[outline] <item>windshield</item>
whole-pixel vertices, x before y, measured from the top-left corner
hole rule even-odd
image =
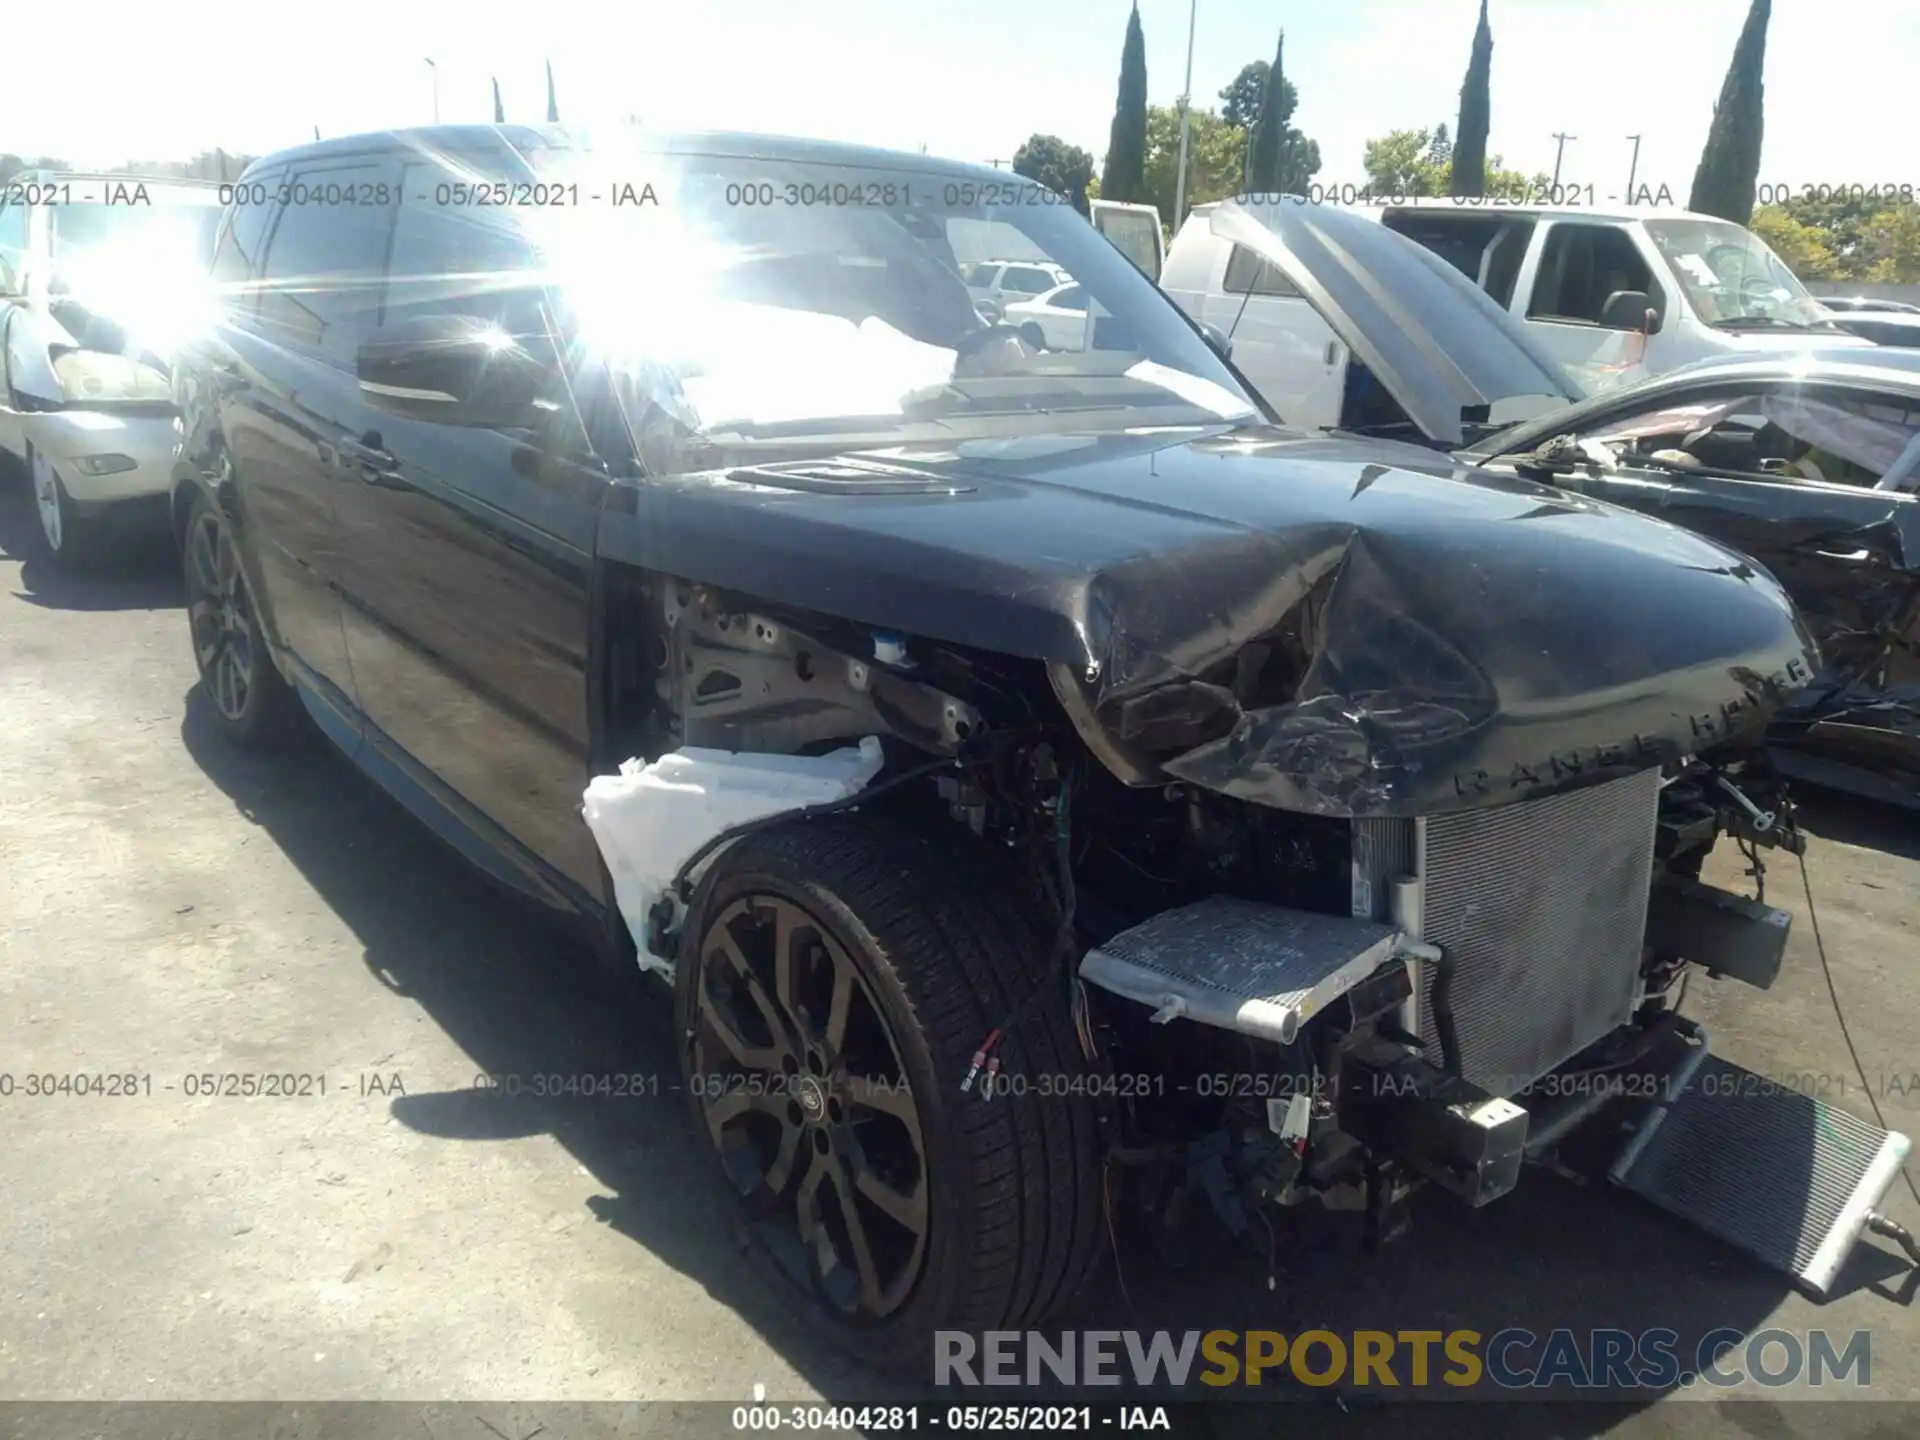
[[[1697,315],[1715,328],[1802,328],[1834,331],[1823,308],[1771,249],[1754,234],[1732,223],[1705,219],[1647,220],[1644,225]]]
[[[534,211],[523,222],[576,345],[607,360],[644,461],[655,474],[712,467],[728,452],[802,448],[811,440],[849,446],[1240,422],[1258,413],[1231,373],[1167,299],[1065,201],[1019,176],[994,182],[945,171],[651,154],[619,163],[578,153],[548,171],[552,182],[578,186],[580,204]],[[994,310],[967,287],[973,266],[1018,258],[1080,286],[1077,309],[1032,302]]]
[[[50,207],[51,263],[56,286],[64,279],[69,285],[106,265],[169,273],[184,265],[193,274],[206,270],[222,210],[210,195],[204,199],[151,190],[152,204],[77,203]]]

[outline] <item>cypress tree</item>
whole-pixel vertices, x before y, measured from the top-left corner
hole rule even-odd
[[[494,118],[496,125],[505,123],[504,110],[497,77],[492,80]]]
[[[1284,79],[1283,66],[1284,35],[1282,31],[1277,42],[1274,60],[1268,69],[1260,110],[1251,138],[1248,166],[1248,189],[1260,193],[1286,193],[1283,165],[1288,128],[1296,97]]]
[[[1146,140],[1147,83],[1143,33],[1136,3],[1131,13],[1125,36],[1116,104],[1101,180],[1100,194],[1103,199],[1135,203],[1145,197],[1144,171]]]
[[[559,119],[551,62],[547,60],[546,65],[547,97],[547,122],[552,123],[557,123]]]
[[[1763,78],[1766,32],[1770,16],[1770,0],[1753,0],[1712,116],[1709,134],[1693,182],[1688,208],[1746,225],[1753,215],[1763,134]]]
[[[1459,119],[1452,153],[1450,193],[1455,196],[1477,197],[1484,195],[1490,118],[1490,67],[1493,47],[1486,0],[1481,0],[1479,17],[1471,48],[1469,64],[1460,93]]]

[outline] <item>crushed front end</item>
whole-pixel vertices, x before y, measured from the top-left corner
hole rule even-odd
[[[1074,825],[1097,832],[1083,850],[1077,918],[1096,937],[1078,964],[1112,1072],[1157,1077],[1118,1092],[1123,1145],[1156,1221],[1172,1235],[1194,1211],[1209,1211],[1261,1250],[1275,1244],[1269,1207],[1359,1209],[1369,1246],[1392,1240],[1406,1226],[1408,1195],[1425,1184],[1479,1207],[1514,1189],[1528,1160],[1605,1176],[1824,1292],[1896,1174],[1908,1141],[1709,1055],[1705,1033],[1678,1011],[1691,970],[1768,988],[1785,956],[1787,912],[1700,882],[1705,856],[1725,836],[1749,850],[1801,848],[1786,800],[1760,759],[1687,759],[1539,798],[1433,815],[1343,820],[1257,811],[1187,785],[1149,794],[1096,784]],[[1149,893],[1167,907],[1132,923],[1101,898],[1124,894],[1135,913]]]

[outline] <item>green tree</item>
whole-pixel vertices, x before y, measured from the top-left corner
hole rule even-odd
[[[1693,182],[1687,208],[1746,225],[1753,215],[1763,136],[1763,69],[1771,0],[1753,0],[1712,116],[1709,133]]]
[[[1788,266],[1802,280],[1837,278],[1838,261],[1823,230],[1796,219],[1786,207],[1774,205],[1758,208],[1751,218],[1750,227]]]
[[[1276,43],[1276,55],[1268,71],[1259,114],[1251,133],[1246,170],[1246,188],[1255,192],[1301,194],[1321,165],[1318,145],[1290,124],[1298,94],[1283,73],[1284,31]]]
[[[1211,110],[1196,109],[1189,112],[1189,150],[1186,201],[1189,207],[1229,197],[1240,191],[1244,162],[1245,132]],[[1143,199],[1155,205],[1176,229],[1183,217],[1174,215],[1179,148],[1179,113],[1176,107],[1148,107]]]
[[[1453,172],[1460,165],[1460,149],[1448,144],[1445,125],[1432,129],[1400,130],[1366,141],[1363,164],[1370,188],[1376,195],[1441,196],[1459,192],[1452,190]],[[1480,194],[1515,194],[1544,191],[1550,184],[1550,177],[1542,173],[1532,177],[1504,168],[1503,157],[1495,154],[1484,163]]]
[[[1222,101],[1221,118],[1228,124],[1250,132],[1259,115],[1268,82],[1269,64],[1264,60],[1255,60],[1244,66],[1231,83],[1220,91],[1218,97]],[[1292,92],[1290,83],[1286,88]]]
[[[1859,195],[1842,195],[1829,198],[1806,196],[1789,200],[1779,207],[1789,218],[1816,233],[1833,257],[1832,279],[1864,279],[1877,261],[1872,229],[1886,207],[1884,199]]]
[[[1482,179],[1487,163],[1487,148],[1490,125],[1490,71],[1493,46],[1490,30],[1486,0],[1481,0],[1479,16],[1471,47],[1469,63],[1460,93],[1458,132],[1452,151],[1460,163],[1452,169],[1451,194],[1463,196],[1481,196],[1486,194]]]
[[[1142,198],[1146,137],[1147,81],[1143,34],[1137,4],[1130,13],[1124,43],[1114,116],[1101,179],[1101,194],[1110,201],[1133,202]]]
[[[1865,278],[1878,282],[1911,283],[1920,282],[1920,205],[1909,203],[1888,208],[1875,218],[1868,227],[1868,237],[1873,259]]]
[[[1093,158],[1089,152],[1054,135],[1035,133],[1015,153],[1011,164],[1014,173],[1033,180],[1067,197],[1082,214],[1088,213],[1087,190],[1093,178]]]

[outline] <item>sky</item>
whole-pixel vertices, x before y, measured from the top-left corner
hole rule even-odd
[[[189,157],[208,148],[255,154],[328,136],[431,122],[436,95],[442,119],[491,119],[491,78],[498,77],[510,120],[544,119],[544,60],[552,60],[563,120],[594,125],[633,116],[651,127],[761,131],[854,141],[969,160],[1007,160],[1031,132],[1052,132],[1103,156],[1130,0],[607,0],[334,1],[292,12],[254,0],[176,0],[165,6],[108,0],[82,8],[20,5],[5,23],[12,62],[0,87],[0,150],[91,165]],[[1669,185],[1683,204],[1748,0],[1493,0],[1492,151],[1526,174],[1554,169],[1556,132],[1569,133],[1560,178],[1621,195],[1639,132],[1638,182]],[[1206,106],[1248,60],[1271,59],[1279,30],[1286,29],[1285,69],[1301,95],[1294,123],[1321,145],[1321,183],[1360,181],[1365,140],[1391,130],[1454,123],[1479,0],[1196,0],[1192,92]],[[1920,185],[1920,156],[1903,113],[1920,69],[1920,4],[1913,0],[1774,0],[1767,56],[1763,183]],[[1172,105],[1183,87],[1190,0],[1141,0],[1150,103]]]

